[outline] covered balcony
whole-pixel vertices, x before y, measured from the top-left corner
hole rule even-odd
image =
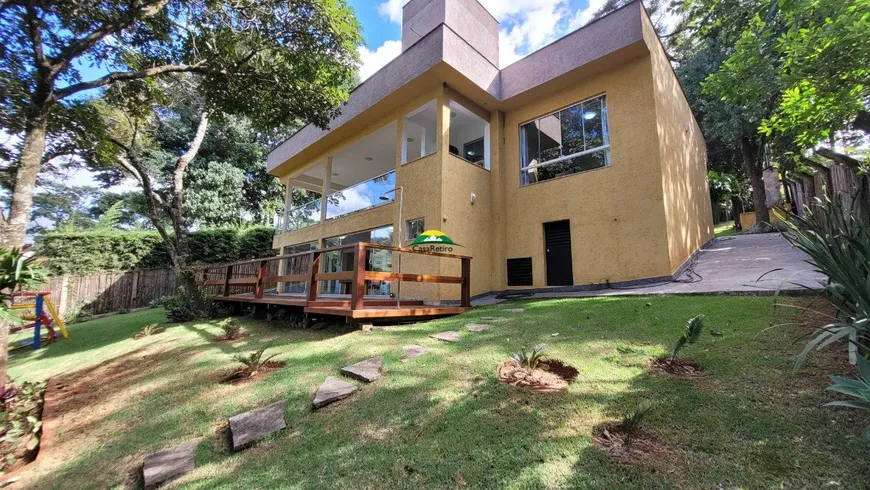
[[[289,177],[285,205],[286,211],[276,233],[285,233],[308,227],[390,203],[395,198],[393,194],[383,195],[396,186],[397,123],[393,122],[377,129],[332,155]]]

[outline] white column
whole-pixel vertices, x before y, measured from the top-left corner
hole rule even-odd
[[[420,155],[418,156],[422,157],[426,155],[427,154],[426,149],[427,140],[426,129],[424,126],[421,126]]]
[[[292,182],[292,178],[288,177],[287,179],[285,191],[285,209],[283,219],[282,227],[282,231],[285,232],[290,231],[289,228],[290,214],[292,210],[292,193],[293,189]]]
[[[327,205],[328,195],[331,194],[331,181],[333,162],[333,157],[328,157],[326,162],[323,183],[321,202],[321,223],[325,222],[327,218]]]

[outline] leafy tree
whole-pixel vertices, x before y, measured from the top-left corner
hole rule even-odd
[[[34,195],[32,214],[33,225],[29,228],[32,233],[43,233],[50,230],[60,229],[74,222],[77,226],[85,226],[92,222],[89,206],[93,200],[99,198],[101,192],[98,188],[91,186],[68,186],[61,182],[51,181],[41,186],[41,191]]]
[[[781,62],[779,69],[784,89],[783,97],[774,115],[762,123],[762,131],[768,134],[782,134],[793,137],[796,144],[803,148],[813,147],[821,141],[829,140],[837,131],[851,129],[870,134],[870,45],[867,41],[870,34],[870,0],[795,0],[779,5],[779,14],[785,27],[773,41],[773,49]]]
[[[64,127],[85,127],[97,150],[104,148],[101,124],[94,117],[93,107],[82,101],[90,92],[122,83],[152,89],[156,81],[180,73],[196,74],[201,79],[200,90],[206,110],[249,115],[256,124],[271,126],[298,119],[325,126],[347,95],[342,84],[353,76],[359,41],[359,26],[345,0],[236,0],[232,2],[215,2],[204,0],[126,0],[45,2],[21,0],[4,0],[0,5],[0,36],[3,40],[0,58],[0,122],[5,133],[21,137],[10,160],[14,162],[8,181],[11,188],[8,216],[0,214],[0,245],[19,245],[23,243],[37,177],[46,157],[51,129],[68,113],[74,123]],[[96,66],[106,73],[88,80],[82,66]]]

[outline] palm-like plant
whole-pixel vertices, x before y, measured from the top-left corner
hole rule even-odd
[[[23,289],[45,281],[46,271],[37,265],[36,257],[25,257],[19,249],[8,250],[0,248],[0,323],[5,322],[16,324],[20,324],[20,319],[9,312],[7,302],[15,291]]]
[[[703,327],[704,315],[698,315],[688,321],[684,332],[673,345],[671,350],[670,361],[673,362],[679,351],[687,345],[696,343],[700,338]]]
[[[156,323],[143,326],[142,329],[133,336],[134,339],[139,339],[165,332],[165,328],[159,327],[157,323]]]
[[[655,405],[648,400],[644,400],[633,411],[621,419],[620,427],[625,434],[634,434],[642,426],[643,422],[653,409]]]
[[[859,356],[857,364],[859,369],[859,378],[854,380],[833,376],[830,377],[834,384],[826,388],[826,390],[841,393],[854,399],[850,400],[829,402],[824,406],[835,406],[870,410],[870,362],[863,357]],[[870,427],[865,429],[863,436],[865,440],[870,440]]]
[[[256,375],[263,366],[276,355],[272,355],[263,359],[263,355],[265,351],[265,348],[246,355],[239,354],[235,354],[232,359],[244,365],[242,371],[252,377]]]
[[[510,354],[510,357],[522,366],[529,369],[536,369],[543,357],[542,352],[546,345],[542,343],[537,345],[529,351],[522,349],[520,351]]]

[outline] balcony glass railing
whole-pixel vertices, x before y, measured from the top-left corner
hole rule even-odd
[[[285,215],[286,224],[286,228],[283,223],[279,223],[276,229],[277,233],[292,231],[320,223],[321,219],[321,201],[319,197],[301,205],[295,206]]]
[[[327,198],[327,219],[336,218],[351,213],[379,206],[393,201],[395,197],[393,193],[387,195],[385,200],[379,199],[385,192],[395,188],[396,171],[394,170],[353,185],[331,194]]]

